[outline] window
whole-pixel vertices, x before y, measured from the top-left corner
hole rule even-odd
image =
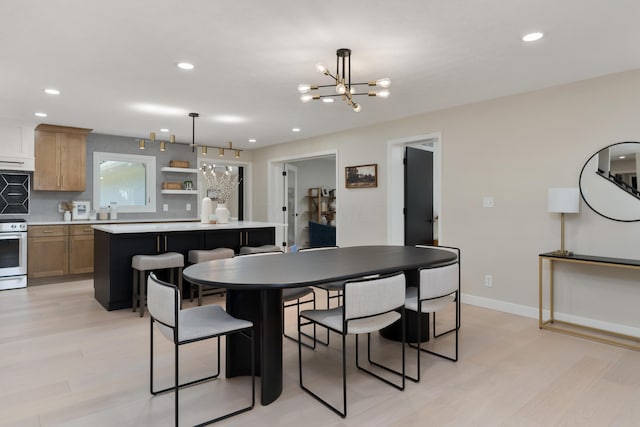
[[[112,153],[94,152],[93,168],[94,207],[97,211],[100,207],[116,206],[118,212],[156,212],[155,192],[156,170],[155,166],[156,158],[152,156],[148,156]]]

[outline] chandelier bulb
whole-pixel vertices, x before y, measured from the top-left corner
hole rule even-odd
[[[357,91],[355,87],[353,86],[351,86],[349,91],[352,95],[357,93]]]
[[[328,70],[327,69],[323,64],[319,63],[317,65],[316,63],[316,68],[319,72],[324,74],[328,74]]]
[[[298,88],[299,93],[306,93],[310,91],[311,89],[311,85],[309,84],[300,84],[299,83]]]
[[[361,105],[356,103],[353,103],[353,108],[354,112],[360,112],[361,110]]]
[[[339,94],[345,94],[346,92],[346,88],[344,84],[342,83],[338,83],[336,86],[336,92]]]
[[[388,89],[384,89],[379,91],[376,93],[376,96],[383,98],[387,98],[390,96],[390,92]]]
[[[310,102],[313,98],[313,96],[309,94],[303,94],[302,96],[301,94],[300,100],[304,103]]]
[[[391,80],[388,78],[381,78],[383,79],[378,79],[376,82],[377,85],[383,88],[387,88],[390,87],[391,83]]]

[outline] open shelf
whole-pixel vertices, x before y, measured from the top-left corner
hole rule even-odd
[[[194,195],[198,194],[197,190],[174,190],[164,189],[160,191],[163,194],[177,194]]]
[[[188,168],[165,167],[162,167],[161,170],[163,172],[184,173],[191,173],[193,174],[198,173],[198,169]]]

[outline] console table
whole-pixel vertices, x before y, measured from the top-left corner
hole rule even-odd
[[[559,320],[554,318],[554,264],[559,263],[568,263],[594,265],[612,268],[622,268],[640,270],[640,260],[604,257],[574,254],[569,256],[557,255],[551,252],[539,254],[539,328],[550,330],[589,339],[630,349],[640,351],[640,337],[633,336]],[[547,320],[543,319],[543,260],[549,261],[549,316]]]

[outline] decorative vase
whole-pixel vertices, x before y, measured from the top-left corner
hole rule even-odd
[[[202,199],[201,208],[201,223],[210,223],[210,216],[212,212],[212,200],[208,197],[206,197]]]
[[[218,223],[227,223],[229,222],[230,212],[224,203],[218,203],[218,204],[215,211],[217,222]]]
[[[63,220],[66,221],[71,221],[71,212],[69,211],[64,211],[63,216]]]

